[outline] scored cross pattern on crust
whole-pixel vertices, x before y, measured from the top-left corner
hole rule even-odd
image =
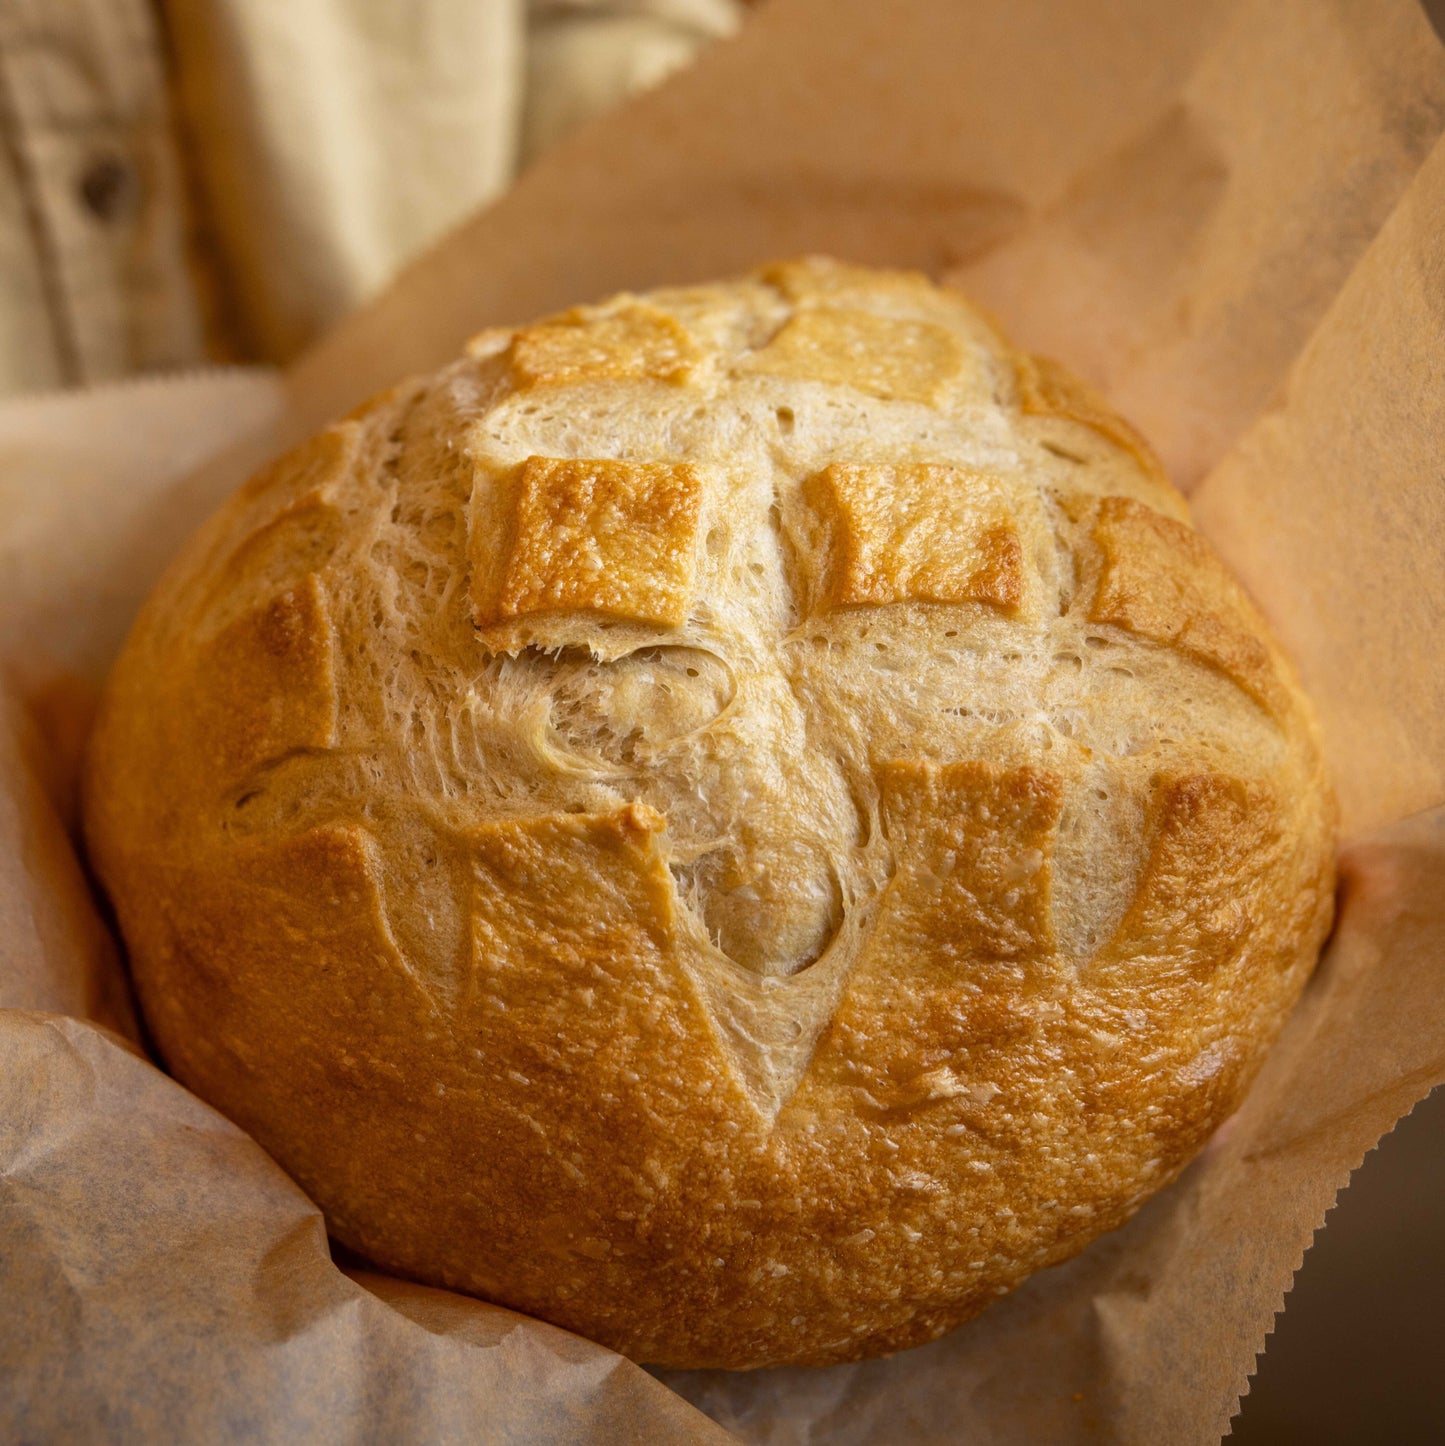
[[[483,335],[456,364],[375,399],[256,478],[202,533],[141,615],[97,723],[87,821],[97,868],[117,904],[146,1018],[171,1070],[258,1140],[321,1206],[333,1235],[382,1269],[486,1296],[644,1359],[682,1365],[824,1364],[922,1343],[1120,1221],[1180,1169],[1232,1109],[1303,982],[1331,915],[1330,816],[1308,712],[1248,600],[1185,523],[1187,508],[1132,430],[1058,367],[1018,357],[967,301],[918,277],[810,259],[731,283],[654,292]]]
[[[605,967],[608,959],[652,959],[654,994],[707,1021],[760,1113],[774,1119],[813,1070],[820,1089],[850,1079],[882,1108],[913,1108],[938,1094],[943,1045],[926,1047],[962,972],[989,983],[974,1019],[1026,1018],[1057,949],[1050,900],[1064,782],[1049,769],[902,758],[874,762],[880,825],[895,860],[890,877],[865,904],[867,935],[843,967],[824,961],[761,988],[711,962],[668,868],[667,818],[647,807],[501,817],[467,834],[469,892],[473,964],[465,982],[423,991],[479,1010],[499,990],[530,998],[545,975],[582,969],[590,998],[619,990],[616,1009],[641,985]],[[655,638],[684,634],[698,597],[701,538],[708,526],[706,477],[691,462],[531,455],[504,474],[476,473],[469,547],[472,622],[483,645],[505,652],[584,645],[605,658]],[[1034,560],[1042,520],[1035,489],[1001,473],[946,462],[832,462],[799,478],[802,614],[811,619],[909,604],[976,608],[1023,625],[1039,618],[1044,588]],[[266,827],[325,837],[381,776],[405,777],[410,765],[390,750],[363,755],[337,747],[337,674],[320,575],[308,572],[263,606],[227,625],[206,657],[246,678],[254,713],[215,727],[247,811],[240,832],[256,839]],[[1127,498],[1065,499],[1065,510],[1081,527],[1081,617],[1180,651],[1225,673],[1268,707],[1277,700],[1271,662],[1212,557],[1188,529]],[[809,375],[891,400],[929,400],[961,367],[951,335],[932,322],[851,313],[846,289],[815,295],[747,364],[756,372]],[[597,318],[574,313],[519,334],[502,356],[517,393],[578,384],[674,385],[697,360],[678,322],[646,305],[625,305]],[[916,1023],[917,1058],[868,1062],[876,1012],[902,1009],[889,961],[908,957],[913,997],[931,1000]],[[1074,420],[1132,451],[1055,373],[1039,366],[1019,374],[1023,412]],[[236,554],[263,558],[267,526],[286,530],[292,512],[328,537],[336,516],[319,491],[293,502]],[[616,653],[598,643],[598,621],[624,627]],[[1178,833],[1167,802],[1156,823],[1158,842]],[[368,827],[384,840],[395,823],[374,819]],[[601,890],[582,917],[574,901]]]
[[[625,1011],[646,994],[696,1020],[706,1020],[762,1117],[775,1120],[804,1081],[857,1091],[880,1109],[920,1109],[959,1086],[942,1062],[966,1045],[955,1014],[960,982],[983,988],[968,1016],[994,1042],[1028,1023],[1056,952],[1051,915],[1051,880],[1062,796],[1061,779],[1045,770],[963,762],[937,766],[902,759],[879,766],[883,826],[897,860],[896,872],[876,902],[870,939],[843,975],[811,969],[754,994],[749,1038],[773,1038],[770,1053],[736,1052],[728,1026],[742,981],[712,970],[682,927],[676,885],[667,867],[666,822],[658,813],[631,805],[618,812],[501,818],[469,835],[473,969],[462,989],[488,1023],[511,1029],[486,1012],[488,998],[533,999],[562,1011],[553,1038],[565,1040],[566,995],[555,992],[574,970],[591,1009]],[[314,661],[326,652],[298,639],[297,618],[320,624],[313,577],[216,640],[232,657],[242,635],[256,638],[257,663],[249,677],[259,696],[297,699],[276,733],[244,728],[239,737],[259,740],[230,762],[245,802],[257,788],[270,794],[265,807],[246,816],[248,838],[281,820],[295,847],[349,863],[358,889],[389,914],[375,863],[391,849],[392,822],[374,821],[364,831],[344,821],[381,774],[400,767],[395,756],[356,757],[333,749],[334,675]],[[1208,844],[1222,886],[1248,859],[1255,840],[1232,819],[1238,807],[1232,779],[1208,778],[1162,797],[1142,892],[1119,932],[1153,931],[1156,951],[1190,922],[1189,900],[1179,898],[1181,860]],[[435,973],[425,979],[404,964],[410,981],[437,1007],[447,1007]],[[903,1057],[895,1058],[901,1013],[918,1013]],[[1254,798],[1252,818],[1273,817],[1269,798]],[[1105,944],[1100,957],[1127,957],[1133,948]],[[272,847],[264,845],[252,866],[266,870]],[[359,852],[352,835],[379,840]],[[907,976],[897,974],[898,958],[910,960]],[[1218,966],[1218,947],[1200,956]],[[637,971],[644,956],[654,980]]]

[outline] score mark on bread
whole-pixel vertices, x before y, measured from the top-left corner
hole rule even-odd
[[[592,382],[652,380],[673,383],[684,383],[696,361],[696,352],[684,328],[666,312],[632,301],[599,315],[578,309],[517,333],[507,353],[512,381],[520,389],[564,386]]]
[[[673,629],[686,620],[693,585],[701,487],[695,468],[685,463],[635,462],[531,456],[506,481],[497,483],[512,495],[503,556],[498,557],[497,536],[473,527],[472,591],[478,634],[488,643],[508,651],[534,641],[560,645],[583,640],[564,623],[558,628],[550,615],[587,615],[643,626]]]
[[[750,371],[848,386],[883,399],[932,404],[964,370],[968,356],[955,333],[931,321],[893,318],[843,307],[821,307],[796,311],[765,348],[755,354],[746,362]]]
[[[1089,612],[1090,621],[1116,625],[1150,641],[1170,646],[1223,672],[1276,716],[1288,708],[1287,697],[1277,678],[1269,652],[1260,637],[1262,622],[1212,550],[1191,529],[1130,499],[1110,497],[1099,503],[1092,533],[1103,562]]]
[[[996,476],[970,469],[933,464],[871,465],[835,463],[806,479],[800,492],[825,526],[826,569],[817,601],[818,610],[905,602],[985,604],[1015,615],[1023,604],[1026,584],[1024,555],[1015,518],[1022,501]]]

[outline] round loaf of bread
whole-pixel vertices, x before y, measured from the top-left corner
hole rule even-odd
[[[383,1268],[530,1312],[652,1363],[731,1368],[843,1361],[926,1342],[1115,1225],[1175,1176],[1236,1105],[1309,974],[1331,915],[1333,811],[1308,708],[1259,615],[1204,541],[1141,437],[1056,365],[1015,354],[966,300],[919,277],[806,259],[729,283],[625,296],[475,340],[464,360],[385,394],[257,475],[192,541],[144,609],[107,691],[91,752],[85,807],[94,863],[116,906],[152,1038],[176,1077],[250,1131],[322,1207],[334,1237]]]

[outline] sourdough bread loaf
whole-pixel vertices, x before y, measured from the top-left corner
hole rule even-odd
[[[1332,808],[1307,704],[1257,612],[1198,533],[1143,439],[1058,366],[1015,354],[967,301],[920,278],[814,259],[771,266],[742,281],[621,297],[475,340],[463,360],[383,395],[256,476],[193,540],[145,607],[111,682],[93,742],[86,789],[88,840],[120,920],[153,1039],[176,1076],[251,1132],[321,1205],[334,1236],[381,1267],[529,1311],[653,1363],[732,1367],[843,1361],[928,1341],[1113,1226],[1174,1177],[1236,1105],[1309,973],[1332,912]]]

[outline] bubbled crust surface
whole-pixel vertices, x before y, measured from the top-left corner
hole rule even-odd
[[[1016,356],[967,302],[917,277],[804,260],[726,284],[617,299],[476,341],[464,361],[386,394],[255,477],[195,539],[145,608],[111,684],[94,741],[86,795],[93,857],[117,907],[153,1036],[178,1077],[249,1129],[323,1206],[334,1235],[382,1266],[539,1314],[649,1362],[729,1367],[841,1361],[927,1341],[1123,1219],[1180,1170],[1237,1102],[1307,977],[1330,917],[1333,818],[1306,704],[1256,612],[1201,539],[1141,438],[1055,365]]]

